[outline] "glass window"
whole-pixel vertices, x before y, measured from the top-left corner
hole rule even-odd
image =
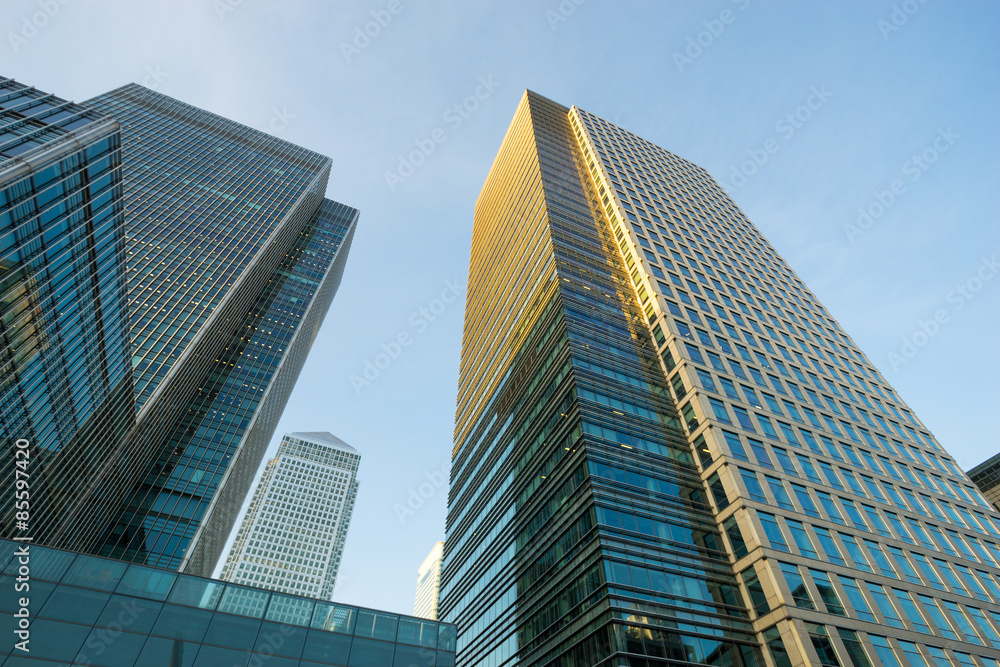
[[[846,612],[837,595],[826,573],[818,570],[809,569],[809,571],[820,595],[820,597],[826,606],[829,613],[841,616],[847,616]]]
[[[841,584],[850,603],[853,608],[858,619],[869,622],[875,622],[874,616],[870,611],[868,604],[855,580],[841,575],[839,578]]]
[[[857,632],[848,629],[838,628],[838,632],[845,646],[848,656],[850,662],[853,667],[872,667],[867,654]]]
[[[771,655],[773,661],[776,667],[793,667],[777,626],[773,626],[763,632],[764,641]]]
[[[311,624],[312,628],[347,634],[353,634],[358,610],[355,608],[337,604],[327,603],[317,603]]]
[[[262,622],[258,619],[216,612],[213,616],[203,641],[210,644],[235,648],[252,646],[255,642]]]
[[[270,621],[307,627],[313,614],[315,603],[311,600],[284,595],[272,592],[270,601],[265,618]]]
[[[829,638],[825,626],[806,623],[806,625],[809,636],[820,662],[821,667],[841,667],[840,663],[837,657],[832,643]]]
[[[948,639],[957,640],[958,638],[952,629],[950,624],[937,605],[936,601],[932,598],[928,596],[918,594],[917,596],[926,614],[930,621],[929,625],[938,632],[935,633]]]
[[[815,525],[813,528],[816,535],[829,562],[842,566],[846,564],[841,555],[836,543],[827,529]]]
[[[876,607],[880,610],[885,622],[889,625],[896,628],[904,628],[903,624],[885,591],[882,586],[868,582],[867,584],[869,592],[876,603]]]
[[[811,517],[818,518],[820,517],[819,513],[816,509],[811,497],[806,487],[793,483],[792,488],[802,508],[804,513]]]
[[[761,616],[770,612],[770,608],[765,594],[756,572],[753,567],[742,573],[743,582],[746,587],[751,603],[756,614]]]
[[[199,642],[201,641],[212,618],[212,612],[169,604],[165,604],[152,629],[151,634],[177,640]]]
[[[809,558],[817,559],[817,555],[803,524],[800,522],[789,519],[786,519],[786,523],[793,537],[793,539],[801,554]]]
[[[927,663],[915,644],[896,639],[897,641],[911,667],[927,667]]]
[[[862,551],[853,536],[844,534],[840,534],[841,540],[845,547],[856,569],[869,573],[873,572],[864,556]]]
[[[763,528],[772,548],[782,551],[788,552],[788,548],[783,535],[775,519],[774,515],[762,512],[758,512],[758,516],[762,524]]]
[[[785,577],[786,582],[790,590],[793,601],[796,606],[811,610],[816,609],[804,581],[797,568],[794,564],[784,563],[780,563],[781,569]]]
[[[966,636],[966,640],[976,644],[982,645],[982,642],[969,620],[956,603],[946,600],[940,601],[948,611],[953,621],[956,625]]]
[[[883,667],[900,667],[900,664],[889,644],[887,638],[870,634],[869,637],[872,643],[876,653]]]
[[[225,584],[211,580],[179,575],[168,597],[168,602],[197,607],[204,609],[214,610],[224,589]]]
[[[307,634],[301,659],[342,665],[346,664],[349,658],[352,641],[351,636],[323,630],[310,629]]]
[[[400,617],[399,622],[397,641],[403,643],[432,648],[437,646],[438,624],[433,621],[412,618]]]
[[[121,627],[129,631],[140,633],[149,633],[162,607],[162,603],[117,595],[113,595],[95,625],[101,627],[116,628]]]
[[[756,474],[751,471],[741,469],[740,472],[745,486],[746,486],[749,498],[752,500],[766,504],[768,502],[765,496]]]
[[[794,511],[794,506],[792,505],[781,480],[765,475],[765,479],[778,506],[783,509]]]

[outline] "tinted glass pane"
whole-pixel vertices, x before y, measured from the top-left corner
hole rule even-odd
[[[123,577],[116,590],[118,593],[143,597],[161,601],[165,600],[172,584],[177,578],[176,574],[132,564]]]
[[[163,605],[162,603],[136,598],[114,595],[109,601],[96,624],[98,626],[116,629],[126,629],[131,632],[148,633],[152,627]]]
[[[396,645],[394,660],[392,664],[393,667],[435,667],[436,650],[413,646]]]
[[[351,637],[345,635],[318,630],[309,630],[302,655],[302,660],[317,660],[341,665],[346,664],[350,652],[351,642]]]
[[[348,663],[349,667],[386,667],[393,664],[394,644],[375,640],[356,637],[352,646],[350,658]]]
[[[0,579],[0,591],[4,591],[4,594],[0,594],[0,613],[12,613],[18,609],[20,597],[28,597],[30,606],[35,609],[40,609],[56,585],[48,582],[30,580],[28,591],[14,589],[17,584],[14,577],[3,575]]]
[[[151,634],[164,637],[186,641],[201,641],[212,617],[211,612],[185,607],[166,604],[157,619]]]
[[[261,622],[255,619],[216,612],[210,624],[204,639],[205,643],[236,648],[253,646],[256,641]]]
[[[318,603],[313,616],[311,627],[340,633],[353,634],[358,610],[352,607],[323,603]]]
[[[31,637],[30,648],[32,657],[57,660],[72,661],[79,651],[91,628],[84,626],[41,619],[35,619],[31,626]]]
[[[180,575],[169,596],[169,602],[208,609],[214,609],[224,589],[224,584],[204,579],[199,579]]]
[[[108,593],[77,588],[60,584],[50,595],[48,600],[39,613],[40,617],[74,621],[80,623],[92,624],[99,617],[110,597]]]
[[[226,589],[218,605],[218,611],[261,619],[264,613],[270,594],[269,592],[250,588],[230,585]]]
[[[76,662],[83,665],[132,665],[139,655],[146,640],[145,635],[102,628],[95,628],[87,638],[85,644],[76,657]]]
[[[61,582],[109,591],[113,591],[128,567],[126,563],[88,556],[79,555],[73,563],[63,578]]]
[[[203,645],[199,651],[195,663],[195,667],[244,667],[248,664],[250,657],[249,652]]]
[[[165,639],[150,637],[146,642],[137,664],[143,667],[191,667],[199,648],[197,644],[188,643],[174,639]]]
[[[301,656],[306,636],[308,631],[304,628],[283,624],[272,623],[265,621],[262,625],[253,650],[258,653],[297,658]]]
[[[308,627],[315,605],[314,601],[273,593],[271,598],[265,618],[270,621],[304,626]]]
[[[437,648],[440,650],[455,652],[456,650],[457,632],[457,627],[453,625],[440,624],[439,629],[438,644]]]
[[[410,644],[424,647],[435,648],[437,645],[438,633],[438,623],[431,621],[425,621],[413,618],[400,618],[399,623],[397,641],[400,643]]]
[[[33,580],[42,580],[56,582],[60,580],[76,556],[75,554],[32,546],[29,552],[30,556],[30,575]],[[13,558],[7,565],[4,572],[8,574],[16,574],[21,564],[22,557],[18,556]]]

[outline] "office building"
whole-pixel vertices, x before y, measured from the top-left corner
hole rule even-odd
[[[121,136],[118,123],[85,108],[10,79],[0,79],[0,439],[11,446],[16,440],[27,441],[26,480],[30,480],[30,505],[36,509],[60,505],[61,489],[73,476],[92,476],[105,464],[101,453],[87,444],[93,437],[122,435],[131,424],[133,404],[125,275],[125,230],[121,159]],[[35,527],[30,519],[19,526],[15,513],[15,468],[12,464],[2,475],[9,493],[0,496],[0,535],[21,535]],[[73,470],[52,463],[63,459],[73,460]]]
[[[1000,454],[998,454],[978,465],[968,471],[968,477],[980,490],[986,499],[995,507],[1000,511]]]
[[[419,568],[418,572],[414,611],[414,616],[437,620],[440,595],[440,583],[444,542],[437,542]]]
[[[320,432],[287,433],[282,439],[275,457],[267,464],[223,569],[221,579],[231,582],[324,600],[332,599],[359,484],[356,476],[361,457],[355,449],[330,433]]]
[[[363,667],[454,667],[455,629],[452,625],[390,613],[278,593],[117,560],[0,540],[0,582],[10,594],[0,596],[0,629],[6,639],[0,647],[0,662],[6,665],[91,665],[98,667],[202,667],[271,665],[285,667],[328,665]],[[30,562],[30,600],[25,608],[14,593],[23,557]],[[30,622],[24,637],[18,635],[19,614],[26,608]],[[28,653],[17,647],[26,637]]]
[[[80,448],[72,447],[46,458],[35,472],[47,479],[46,496],[33,504],[31,535],[39,543],[206,575],[214,569],[281,413],[340,281],[358,215],[355,209],[324,199],[330,159],[133,84],[83,103],[90,116],[118,124],[121,139],[120,168],[124,202],[124,260],[128,346],[124,353],[127,379],[115,385],[115,374],[102,381],[117,388],[91,418],[101,424]],[[9,510],[3,517],[3,535],[15,534]],[[117,330],[89,334],[106,337],[113,345]]]
[[[527,665],[725,664],[730,665],[990,665],[1000,657],[1000,517],[815,297],[705,170],[576,107],[569,109],[527,91],[516,113],[476,205],[458,400],[440,618],[458,624],[458,664]]]

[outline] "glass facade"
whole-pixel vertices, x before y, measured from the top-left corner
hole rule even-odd
[[[939,664],[992,664],[1000,655],[995,637],[1000,629],[1000,516],[821,304],[705,170],[576,107],[570,114],[595,187],[599,189],[638,303],[643,310],[671,391],[733,556],[733,568],[741,576],[744,600],[753,601],[752,618],[771,662],[815,665],[922,664],[905,655],[946,656]]]
[[[0,632],[7,638],[0,649],[0,663],[5,667],[23,666],[90,665],[108,667],[258,667],[262,665],[285,667],[332,665],[347,667],[453,667],[455,663],[455,626],[429,620],[287,595],[115,560],[0,540],[0,586],[5,592],[0,598]],[[27,609],[27,634],[16,635],[22,624],[14,614],[24,614]],[[15,646],[27,639],[26,653]]]
[[[440,617],[457,624],[460,665],[556,664],[565,665],[629,664],[631,653],[657,662],[681,661],[754,666],[764,664],[689,446],[656,356],[656,346],[628,284],[628,276],[570,124],[568,109],[531,93],[525,94],[477,203],[463,344]]]
[[[25,534],[18,518],[28,514],[28,530],[35,528],[30,509],[64,512],[66,505],[61,491],[73,476],[95,474],[106,461],[86,443],[102,436],[120,437],[134,420],[125,283],[125,239],[120,130],[118,124],[80,106],[9,79],[0,79],[0,439],[11,449],[17,439],[30,443],[23,471],[31,484],[18,516],[13,491],[0,497],[0,535]],[[5,489],[15,490],[14,465],[3,474]]]
[[[73,280],[93,282],[92,292],[65,298],[64,320],[78,309],[83,320],[78,353],[64,354],[91,375],[60,380],[54,345],[42,346],[47,385],[30,385],[36,405],[67,403],[66,392],[94,415],[55,410],[59,438],[93,422],[93,431],[47,466],[44,490],[33,486],[31,536],[40,543],[207,575],[215,566],[284,406],[341,279],[359,212],[323,198],[330,167],[330,159],[133,84],[71,107],[51,97],[6,81],[0,91],[6,133],[0,149],[11,148],[12,170],[36,167],[32,152],[80,147],[81,133],[99,126],[109,132],[107,143],[94,148],[86,190],[73,195],[94,199],[85,214],[95,217],[98,264],[87,264],[95,275],[74,274]],[[104,217],[107,197],[116,197],[117,225],[111,232]],[[42,240],[16,238],[28,251],[57,240],[54,230]],[[10,215],[28,215],[29,208],[45,202],[20,199]],[[14,406],[41,422],[48,417],[38,408]],[[5,270],[4,281],[23,281],[11,294],[32,286]],[[111,275],[118,279],[118,302],[111,301]],[[44,449],[49,441],[40,433],[31,446]],[[104,236],[118,245],[112,262]],[[29,354],[30,346],[24,345],[4,354]],[[17,534],[7,520],[2,535]],[[49,187],[36,179],[29,187]],[[85,117],[91,126],[73,125]]]
[[[457,624],[460,665],[567,664],[609,665],[702,664],[832,665],[905,664],[919,654],[931,664],[992,665],[1000,658],[1000,517],[870,362],[705,170],[576,107],[568,109],[527,92],[477,202],[461,367],[442,592],[442,618]]]

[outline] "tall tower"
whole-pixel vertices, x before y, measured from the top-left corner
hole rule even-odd
[[[414,611],[414,616],[436,620],[438,615],[440,596],[440,584],[444,543],[439,541],[434,546],[419,568],[418,572]]]
[[[133,423],[133,396],[126,297],[125,226],[120,124],[81,106],[13,80],[0,78],[0,443],[12,449],[19,442],[21,508],[15,508],[15,465],[9,465],[2,475],[12,493],[0,495],[0,535],[38,537],[40,512],[50,507],[55,515],[65,507],[64,488],[76,478],[92,476],[106,464],[102,454],[88,443],[96,437],[121,437]]]
[[[331,434],[323,432],[287,433],[283,438],[276,456],[267,465],[222,572],[222,580],[325,600],[332,598],[358,488],[356,477],[360,456],[356,450]]]
[[[90,188],[118,186],[117,270],[126,292],[117,311],[105,307],[103,325],[91,324],[85,334],[106,342],[111,375],[99,375],[106,395],[81,442],[44,461],[47,494],[31,505],[34,542],[209,576],[221,552],[285,404],[340,281],[358,216],[355,209],[324,199],[330,159],[139,86],[129,85],[92,99],[77,109],[61,108],[51,119],[75,131],[96,119],[115,129],[108,170],[95,149]],[[114,271],[104,253],[94,293],[107,301]],[[92,318],[90,296],[57,293],[62,300]],[[76,344],[94,359],[102,348],[84,338]],[[45,119],[55,99],[31,106]],[[53,379],[43,393],[65,393]],[[72,414],[58,414],[70,434]],[[35,132],[40,137],[59,134],[58,129]],[[113,190],[92,202],[104,206]],[[105,361],[88,361],[91,374]],[[3,535],[13,530],[5,512]]]
[[[644,656],[650,666],[670,660],[713,664],[825,665],[988,664],[1000,657],[1000,518],[870,362],[706,171],[579,108],[566,109],[528,91],[522,101],[476,205],[443,580],[442,618],[459,624],[459,664],[630,664],[625,656]]]

